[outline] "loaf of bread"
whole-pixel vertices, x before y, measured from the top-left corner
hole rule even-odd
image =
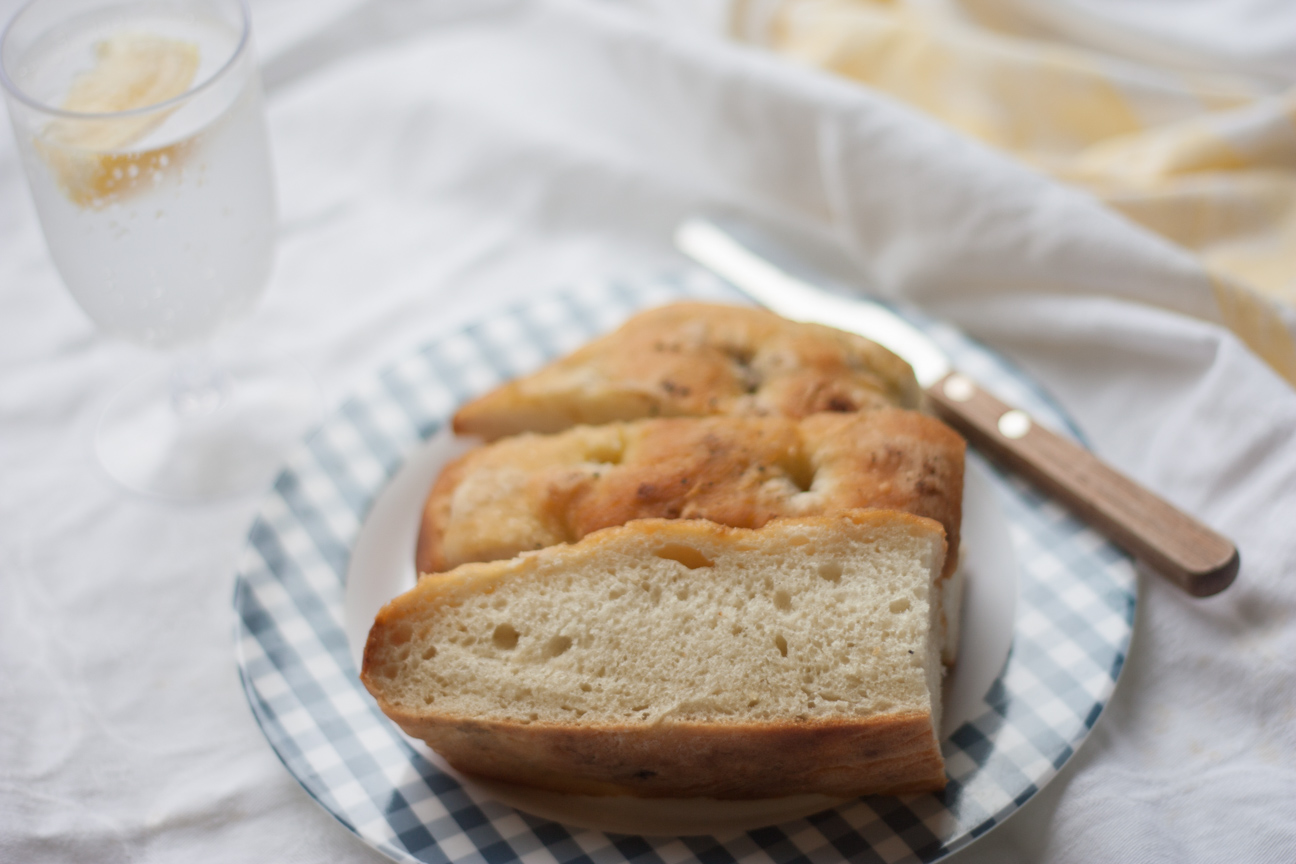
[[[798,421],[782,417],[661,419],[578,427],[552,435],[523,434],[470,451],[444,468],[427,497],[415,559],[420,573],[444,571],[464,563],[502,559],[555,544],[573,542],[597,530],[643,518],[702,518],[732,527],[757,528],[775,518],[814,515],[865,507],[901,510],[938,520],[945,528],[950,551],[947,568],[957,564],[965,442],[937,419],[916,412],[890,408],[852,414],[820,413]]]
[[[550,790],[585,794],[660,797],[762,798],[814,793],[843,797],[939,790],[946,780],[938,740],[941,668],[933,625],[940,611],[939,579],[945,556],[944,530],[933,520],[891,511],[865,510],[771,522],[758,530],[722,527],[704,520],[643,520],[597,532],[580,541],[501,561],[466,565],[426,578],[380,611],[365,648],[362,679],[386,715],[464,772]]]
[[[638,314],[619,328],[531,375],[514,380],[463,406],[453,418],[454,431],[491,440],[523,432],[555,432],[577,425],[591,425],[653,417],[726,415],[741,416],[779,415],[797,418],[824,411],[847,412],[886,406],[917,408],[922,394],[909,365],[883,347],[859,336],[821,325],[791,322],[763,309],[687,302],[652,309]]]

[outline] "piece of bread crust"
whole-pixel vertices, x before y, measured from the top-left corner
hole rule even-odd
[[[846,797],[939,790],[946,783],[938,740],[941,670],[934,627],[941,597],[936,587],[945,555],[944,532],[938,522],[893,511],[850,511],[829,516],[777,520],[757,530],[727,528],[702,520],[644,520],[594,533],[577,544],[553,547],[505,561],[465,565],[448,573],[426,577],[379,612],[365,648],[362,679],[384,713],[463,772],[561,792],[652,797],[761,798],[813,793]]]
[[[508,383],[464,405],[453,417],[454,432],[491,440],[523,432],[555,432],[577,425],[590,425],[652,417],[726,415],[803,417],[823,411],[846,412],[886,406],[918,408],[922,394],[909,365],[886,349],[862,337],[820,325],[789,321],[763,309],[692,302],[682,302],[641,312],[614,331],[531,374]]]
[[[935,519],[945,527],[949,548],[946,578],[958,563],[965,441],[940,421],[915,411],[884,409],[854,414],[822,413],[798,421],[782,417],[666,419],[578,427],[553,435],[523,434],[472,450],[447,465],[433,485],[425,505],[416,553],[418,573],[442,572],[464,563],[510,558],[522,552],[579,540],[594,531],[643,518],[702,518],[732,527],[757,528],[775,518],[816,515],[863,507],[900,510]]]

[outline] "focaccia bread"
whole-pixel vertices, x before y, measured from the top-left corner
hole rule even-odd
[[[686,302],[643,311],[619,328],[534,373],[508,383],[463,406],[453,418],[454,431],[491,440],[523,432],[555,432],[577,425],[591,425],[653,417],[726,415],[803,417],[823,411],[846,412],[889,406],[917,408],[922,394],[909,365],[886,349],[862,337],[821,325],[791,322],[764,309]]]
[[[416,555],[418,572],[440,572],[467,562],[497,560],[560,543],[574,542],[595,531],[641,518],[702,518],[733,527],[757,528],[774,518],[815,515],[862,507],[902,510],[935,519],[947,529],[951,568],[956,562],[960,528],[965,442],[939,420],[913,411],[886,409],[854,414],[819,413],[798,421],[782,417],[663,419],[578,427],[553,435],[523,434],[475,449],[448,464],[433,485],[425,506]]]
[[[505,561],[472,564],[426,578],[380,611],[365,646],[362,679],[384,713],[463,772],[561,792],[652,797],[765,798],[810,793],[847,797],[938,790],[946,783],[938,740],[941,669],[935,623],[941,610],[938,583],[945,556],[944,530],[935,521],[897,512],[870,510],[774,521],[757,530],[728,528],[703,520],[643,520],[594,533],[576,544],[556,546]]]

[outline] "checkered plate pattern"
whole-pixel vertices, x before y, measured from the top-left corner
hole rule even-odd
[[[350,550],[372,501],[413,449],[442,427],[457,404],[609,330],[638,309],[685,297],[743,303],[734,288],[707,274],[691,271],[633,281],[596,283],[545,296],[434,342],[378,374],[296,449],[258,512],[239,562],[235,597],[237,662],[252,710],[271,745],[294,776],[336,819],[397,862],[648,864],[760,862],[764,864],[932,861],[966,845],[1002,821],[1048,782],[1085,738],[1112,693],[1129,645],[1135,605],[1135,572],[1126,556],[1054,503],[1013,477],[993,474],[1021,569],[1015,630],[1008,660],[976,717],[956,730],[943,746],[950,783],[941,794],[864,798],[815,816],[730,837],[642,838],[571,829],[520,813],[458,782],[427,761],[378,710],[359,682],[343,630],[344,583]],[[1055,429],[1067,430],[1067,421],[1029,380],[998,357],[949,328],[912,316],[947,352],[958,368]]]

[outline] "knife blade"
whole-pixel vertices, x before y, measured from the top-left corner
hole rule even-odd
[[[758,303],[789,319],[825,324],[870,338],[909,362],[936,415],[965,436],[973,446],[1004,467],[1029,479],[1148,567],[1192,595],[1202,597],[1218,593],[1233,583],[1240,567],[1240,555],[1232,542],[1097,458],[1093,453],[1037,424],[1026,412],[1002,402],[967,376],[953,369],[948,358],[926,334],[885,307],[863,298],[847,298],[829,292],[786,272],[712,221],[694,217],[678,226],[674,242],[682,252],[739,288]]]

